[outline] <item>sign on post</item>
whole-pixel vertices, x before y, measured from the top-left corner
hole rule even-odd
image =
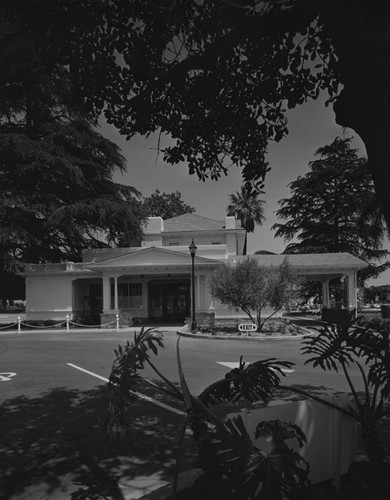
[[[238,330],[244,334],[248,334],[250,332],[258,331],[257,330],[257,325],[252,323],[241,323],[243,324],[239,324],[238,328],[240,329]]]

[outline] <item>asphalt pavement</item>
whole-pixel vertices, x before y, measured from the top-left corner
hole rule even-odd
[[[109,498],[137,498],[171,480],[178,439],[184,418],[180,404],[160,395],[151,386],[145,386],[143,393],[152,400],[137,399],[131,409],[129,436],[113,443],[102,430],[107,408],[106,380],[109,375],[114,358],[113,349],[131,339],[135,328],[117,332],[113,330],[4,333],[0,334],[0,440],[0,463],[3,473],[0,479],[0,498],[12,500],[68,499],[76,488],[96,488],[106,492]],[[181,359],[188,384],[194,395],[198,394],[209,384],[223,377],[228,369],[226,365],[237,363],[242,354],[246,362],[272,357],[295,362],[294,371],[286,375],[284,383],[296,384],[318,391],[327,388],[343,391],[347,388],[341,375],[314,370],[305,364],[300,351],[301,340],[253,339],[237,342],[229,340],[213,340],[198,338],[181,338],[180,343]],[[164,328],[164,346],[152,361],[164,375],[174,382],[179,382],[176,358],[177,330]],[[194,451],[187,438],[186,456],[182,466],[184,470],[193,464]],[[148,379],[156,381],[157,377],[148,367],[143,373]]]

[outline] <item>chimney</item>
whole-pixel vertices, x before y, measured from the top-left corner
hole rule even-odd
[[[236,220],[234,216],[226,216],[225,221],[225,228],[228,229],[236,229]]]

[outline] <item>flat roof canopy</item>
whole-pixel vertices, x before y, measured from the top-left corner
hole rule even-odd
[[[277,255],[263,254],[247,256],[239,256],[229,257],[228,261],[232,263],[240,261],[248,257],[256,259],[260,266],[269,268],[279,266],[286,261],[290,264],[295,273],[304,276],[308,279],[319,280],[325,276],[330,279],[339,277],[345,274],[353,273],[369,266],[364,261],[346,252],[340,253],[302,254],[287,254]]]

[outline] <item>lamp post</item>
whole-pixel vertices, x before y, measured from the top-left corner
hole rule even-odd
[[[192,297],[191,318],[191,332],[195,332],[197,328],[196,322],[195,307],[195,289],[194,268],[194,261],[197,248],[195,244],[193,238],[189,248],[192,260],[192,277],[191,281],[192,291]]]

